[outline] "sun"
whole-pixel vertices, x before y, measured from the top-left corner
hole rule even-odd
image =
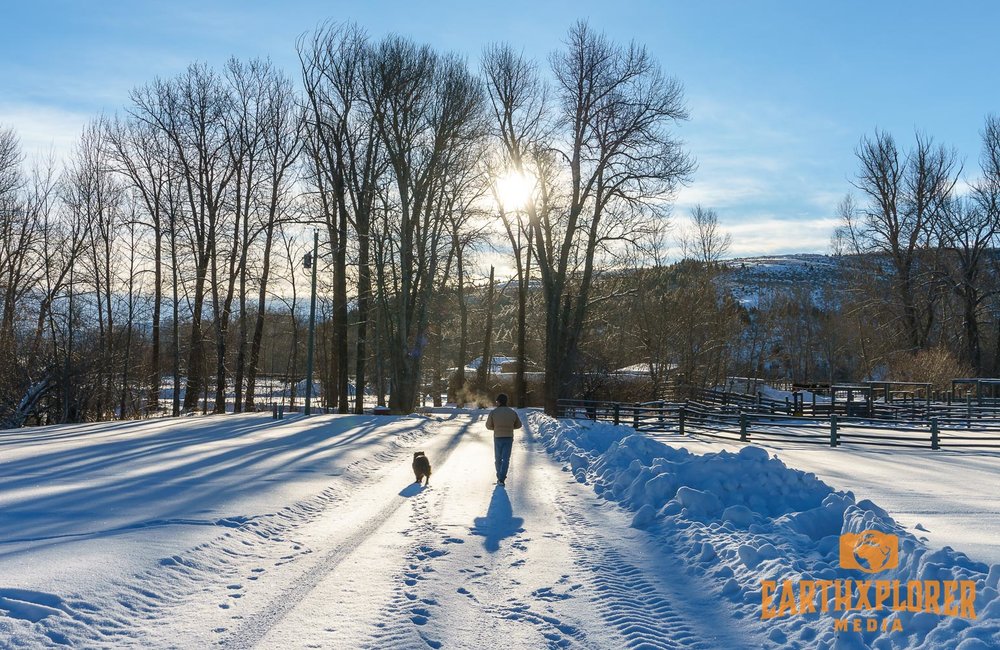
[[[526,205],[531,197],[535,184],[534,179],[524,174],[512,170],[495,180],[495,188],[498,199],[504,209],[510,209],[514,210],[522,208]]]

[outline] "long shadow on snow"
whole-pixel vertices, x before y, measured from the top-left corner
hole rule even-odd
[[[471,534],[484,536],[484,548],[491,553],[496,552],[499,548],[502,540],[524,531],[523,527],[524,519],[513,515],[511,503],[504,487],[497,485],[494,490],[486,515],[475,519]]]
[[[189,519],[192,512],[208,512],[229,500],[259,489],[261,482],[275,479],[278,474],[313,472],[337,466],[338,458],[349,451],[353,442],[377,443],[425,425],[424,419],[407,426],[390,426],[392,420],[360,416],[333,417],[296,422],[297,429],[290,433],[258,431],[281,425],[270,421],[234,427],[220,418],[210,430],[184,431],[161,430],[150,436],[120,439],[113,443],[98,443],[99,450],[69,449],[0,465],[0,471],[20,477],[0,483],[0,498],[7,491],[33,488],[47,483],[59,492],[7,501],[0,516],[0,544],[101,533],[92,526],[113,513],[116,519],[105,530],[128,530],[143,527],[145,523]],[[164,455],[156,465],[132,467],[139,457]],[[67,485],[51,484],[55,479],[77,479]],[[331,438],[330,425],[336,422],[339,434]],[[218,450],[219,440],[231,440],[231,444]],[[112,469],[92,477],[89,472]],[[353,420],[345,429],[343,419]]]

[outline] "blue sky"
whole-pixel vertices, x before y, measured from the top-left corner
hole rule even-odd
[[[54,149],[60,155],[70,150],[85,121],[99,112],[119,110],[132,87],[177,72],[196,59],[219,65],[229,57],[269,56],[290,73],[296,72],[295,38],[325,20],[354,20],[376,37],[393,31],[467,56],[474,66],[484,43],[507,40],[542,60],[558,46],[569,24],[583,17],[615,39],[642,41],[684,86],[692,119],[678,130],[700,164],[693,183],[679,195],[676,212],[680,219],[694,202],[716,208],[724,225],[734,233],[734,254],[826,251],[835,221],[836,204],[849,189],[856,167],[853,152],[860,137],[878,126],[909,144],[916,128],[958,149],[969,175],[976,174],[980,131],[986,113],[1000,113],[1000,84],[998,79],[1000,2],[726,1],[506,2],[489,5],[473,2],[211,1],[37,1],[6,4],[0,49],[0,124],[17,129],[28,154]]]

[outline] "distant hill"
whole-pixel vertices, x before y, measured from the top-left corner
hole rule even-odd
[[[814,304],[818,306],[825,306],[842,291],[848,289],[850,273],[844,260],[851,259],[819,254],[794,254],[786,255],[737,258],[721,262],[726,269],[719,281],[737,301],[747,308],[760,307],[763,300],[781,294],[789,294],[799,290],[808,292]]]

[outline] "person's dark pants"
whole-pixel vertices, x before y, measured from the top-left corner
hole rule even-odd
[[[502,482],[506,480],[512,448],[513,441],[513,437],[496,437],[494,440],[495,462],[497,479]]]

